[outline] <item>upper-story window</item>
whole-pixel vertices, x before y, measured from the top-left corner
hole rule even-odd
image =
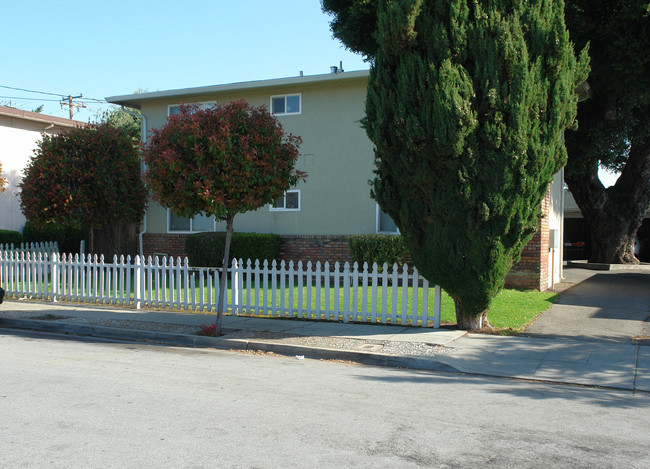
[[[275,115],[290,115],[301,114],[302,110],[301,105],[301,94],[292,94],[288,95],[279,95],[271,97],[271,112]]]
[[[284,193],[282,197],[278,198],[270,207],[270,211],[300,211],[300,190],[289,190]]]
[[[216,101],[207,101],[209,102],[189,103],[186,104],[192,104],[196,105],[201,109],[205,109],[214,106],[216,103]],[[175,104],[173,105],[169,105],[168,108],[168,116],[171,116],[180,112],[180,104]]]

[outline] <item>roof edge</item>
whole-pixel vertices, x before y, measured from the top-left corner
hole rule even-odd
[[[4,116],[14,118],[46,124],[50,124],[54,126],[73,128],[74,127],[83,127],[89,124],[80,121],[34,112],[21,110],[16,108],[0,105],[0,116]]]
[[[152,92],[108,97],[105,98],[107,102],[114,104],[123,105],[140,109],[141,101],[207,94],[231,91],[236,91],[263,88],[268,88],[291,85],[315,83],[320,83],[339,80],[356,79],[368,77],[369,70],[356,71],[284,78],[263,80],[197,87]]]

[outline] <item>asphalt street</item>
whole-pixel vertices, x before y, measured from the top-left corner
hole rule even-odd
[[[1,467],[211,467],[254,468],[297,467],[613,467],[650,468],[650,395],[590,387],[546,384],[490,377],[356,365],[344,362],[324,361],[205,349],[176,348],[4,330],[0,332],[0,440],[2,448]]]

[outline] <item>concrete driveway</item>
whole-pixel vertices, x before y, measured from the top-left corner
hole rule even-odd
[[[561,292],[559,301],[543,314],[521,334],[525,336],[563,338],[578,340],[597,340],[627,342],[634,338],[643,338],[649,334],[647,325],[650,318],[650,270],[596,271],[568,266],[565,270],[566,283],[570,288]]]

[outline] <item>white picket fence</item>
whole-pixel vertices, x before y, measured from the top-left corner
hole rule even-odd
[[[14,244],[4,245],[6,244],[0,244],[0,252],[8,251],[12,251],[15,253],[41,253],[50,255],[50,254],[59,252],[58,243],[55,241],[53,242],[22,243],[21,242],[20,246],[14,246]]]
[[[393,324],[438,328],[440,324],[440,287],[431,287],[415,268],[392,266],[342,264],[290,262],[246,261],[234,259],[229,273],[229,288],[224,303],[231,314],[351,322]],[[57,253],[2,251],[0,255],[0,281],[9,297],[24,297],[44,300],[119,305],[126,307],[216,312],[219,290],[219,271],[215,269],[190,267],[187,260],[169,258],[115,257],[111,264],[96,256],[61,255]]]

